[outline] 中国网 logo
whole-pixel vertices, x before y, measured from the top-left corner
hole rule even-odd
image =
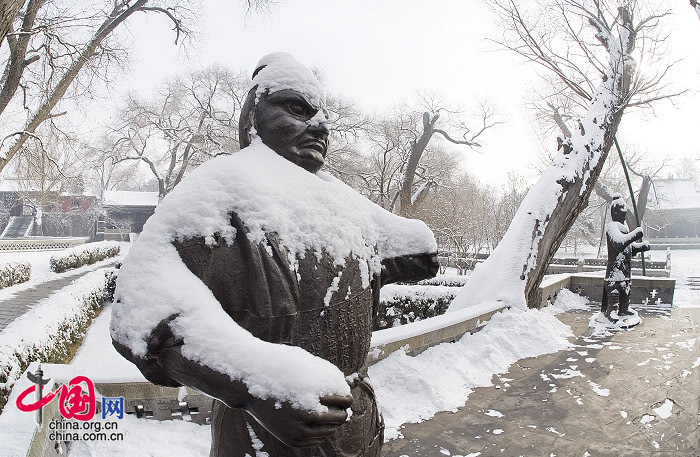
[[[40,365],[35,373],[27,373],[27,378],[35,384],[21,392],[16,401],[16,406],[20,411],[29,412],[36,411],[35,421],[40,428],[43,421],[42,414],[43,408],[55,398],[58,397],[58,408],[62,418],[83,421],[93,420],[97,411],[97,404],[94,383],[90,378],[81,375],[73,377],[68,383],[61,384],[56,390],[44,394],[43,387],[48,383],[48,379],[43,379],[43,372]],[[124,419],[124,397],[102,397],[101,410],[102,419],[113,417]],[[34,402],[26,399],[34,392]]]

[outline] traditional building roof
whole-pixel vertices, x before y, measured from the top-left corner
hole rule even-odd
[[[158,205],[158,192],[121,191],[104,191],[103,196],[103,206],[112,206],[133,207],[137,206],[144,207],[154,207]]]
[[[675,210],[700,209],[700,192],[691,179],[661,179],[659,180],[654,180],[656,198],[650,198],[650,207],[654,209],[663,210]]]

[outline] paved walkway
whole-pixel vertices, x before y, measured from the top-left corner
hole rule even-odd
[[[419,424],[407,424],[402,431],[404,438],[385,443],[383,457],[420,456],[560,456],[564,457],[635,456],[700,456],[700,308],[675,308],[661,312],[643,313],[643,324],[631,331],[622,331],[610,336],[592,337],[587,323],[592,312],[577,311],[559,315],[562,321],[571,326],[576,336],[574,349],[555,354],[521,360],[504,375],[495,377],[493,387],[476,389],[469,397],[466,406],[453,413],[439,413],[432,419]]]
[[[95,269],[84,267],[83,268],[61,274],[58,278],[37,284],[37,285],[19,292],[14,296],[8,299],[0,300],[0,331],[4,330],[11,322],[31,309],[40,301],[46,298],[67,286],[75,280],[87,273]],[[113,265],[113,263],[108,265],[98,267],[103,268]]]

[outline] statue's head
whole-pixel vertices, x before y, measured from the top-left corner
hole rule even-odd
[[[610,208],[612,221],[613,220],[620,223],[625,223],[626,219],[627,210],[626,205],[624,200],[620,194],[615,194],[613,197]]]
[[[252,85],[241,111],[239,130],[241,148],[248,146],[253,138],[258,137],[269,147],[279,155],[313,173],[317,172],[323,165],[327,150],[329,132],[324,90],[315,75],[290,55],[285,53],[273,53],[262,58],[253,74]]]

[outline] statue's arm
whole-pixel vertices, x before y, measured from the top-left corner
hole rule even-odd
[[[320,403],[329,409],[323,413],[316,413],[294,408],[287,402],[280,402],[273,398],[262,399],[251,395],[245,383],[234,379],[211,368],[188,359],[182,355],[181,344],[167,346],[159,355],[161,363],[170,377],[185,385],[193,387],[220,400],[229,407],[242,408],[249,413],[272,434],[285,444],[292,447],[308,447],[321,445],[324,439],[333,434],[339,426],[347,421],[347,410],[351,405],[353,400],[352,396],[328,395],[320,398]]]
[[[643,237],[643,232],[641,226],[628,233],[623,233],[616,225],[612,224],[608,226],[606,232],[608,237],[617,251],[621,251]]]
[[[271,433],[288,446],[297,447],[317,446],[347,420],[347,411],[353,400],[351,396],[329,395],[320,398],[320,403],[328,408],[328,412],[320,413],[310,412],[294,408],[287,402],[280,402],[273,398],[262,399],[252,395],[244,381],[234,379],[208,366],[192,360],[181,354],[184,342],[175,336],[170,327],[170,323],[176,316],[162,321],[152,332],[148,342],[148,355],[144,357],[135,356],[129,348],[115,341],[113,343],[118,352],[136,364],[150,381],[162,385],[175,387],[185,385],[195,388],[233,408],[241,408],[247,411]]]
[[[381,285],[393,283],[401,281],[409,282],[413,282],[434,277],[439,268],[437,253],[425,253],[382,259]]]
[[[636,243],[636,242],[631,244],[632,254],[633,256],[638,254],[639,253],[648,251],[652,248],[651,247],[648,241],[645,241],[640,243]]]
[[[148,379],[158,384],[172,386],[187,385],[218,399],[230,407],[245,409],[272,434],[289,446],[298,447],[317,446],[324,439],[335,432],[347,419],[346,409],[352,404],[352,396],[328,395],[319,398],[319,402],[327,407],[328,411],[320,413],[293,408],[290,403],[271,398],[263,399],[252,395],[246,383],[256,383],[255,379],[235,379],[200,361],[187,358],[187,342],[180,338],[171,325],[179,316],[174,315],[162,321],[152,330],[147,343],[147,356],[138,358],[125,347],[115,343],[115,347],[127,358],[135,363]],[[274,270],[274,265],[261,263],[260,259],[269,259],[267,252],[261,247],[250,245],[242,226],[237,225],[237,241],[229,245],[218,239],[214,245],[208,246],[203,239],[196,238],[173,242],[181,259],[188,268],[207,285],[232,320],[239,316],[243,319],[250,313],[266,313],[272,301],[281,300],[288,295],[281,285],[284,281],[279,271]],[[221,341],[221,345],[237,345],[232,335],[227,341]],[[262,288],[268,292],[263,295],[258,291]],[[269,281],[264,284],[260,283],[262,277]],[[270,275],[276,278],[272,286]]]

